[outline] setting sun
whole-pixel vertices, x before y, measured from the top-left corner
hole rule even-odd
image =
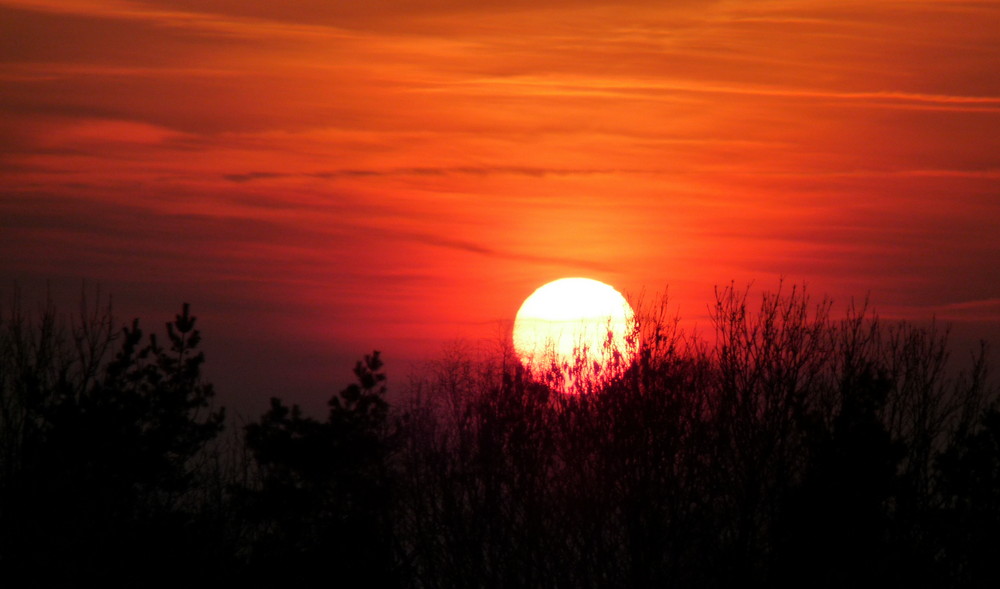
[[[634,350],[627,337],[631,329],[634,313],[625,298],[611,286],[595,280],[584,278],[563,278],[549,283],[539,288],[524,301],[516,316],[513,333],[513,343],[519,358],[526,367],[541,372],[554,365],[561,371],[565,391],[575,393],[580,378],[606,378],[626,366]]]

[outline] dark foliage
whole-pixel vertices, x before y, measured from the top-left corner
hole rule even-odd
[[[393,442],[386,429],[388,406],[385,400],[380,356],[377,351],[354,368],[359,383],[350,385],[329,401],[330,411],[326,422],[303,417],[297,406],[287,407],[277,398],[271,399],[271,408],[259,421],[246,427],[246,443],[261,470],[257,488],[242,489],[239,494],[247,520],[255,527],[248,564],[251,577],[256,581],[303,582],[334,575],[337,581],[348,586],[390,586],[396,570],[392,559],[390,508],[391,493],[388,460]]]
[[[764,295],[758,308],[749,308],[746,290],[720,289],[713,313],[714,337],[707,341],[684,337],[659,313],[640,313],[637,360],[621,377],[578,397],[555,395],[503,358],[493,364],[458,358],[441,366],[409,407],[399,472],[396,533],[406,550],[409,585],[427,587],[470,586],[813,586],[840,587],[870,584],[951,587],[996,583],[1000,576],[989,566],[997,532],[996,425],[981,408],[996,395],[985,379],[985,350],[963,376],[949,373],[946,337],[935,331],[901,324],[883,325],[865,307],[849,309],[845,320],[831,320],[827,300],[814,305],[800,289]]]
[[[1000,411],[995,405],[983,414],[977,428],[970,432],[962,432],[937,459],[938,473],[942,503],[938,511],[936,532],[940,535],[948,576],[962,586],[975,587],[992,587],[1000,576],[1000,566],[996,557],[1000,552],[1000,448]]]
[[[186,501],[196,483],[195,459],[201,449],[222,430],[223,412],[207,410],[214,391],[199,378],[204,356],[197,350],[200,338],[186,304],[181,314],[167,326],[169,348],[161,347],[152,335],[145,344],[137,321],[117,335],[112,332],[110,314],[97,310],[70,330],[61,329],[53,309],[45,309],[35,330],[16,308],[3,322],[0,361],[0,394],[3,400],[2,439],[4,462],[0,490],[0,563],[9,574],[35,580],[32,584],[89,585],[97,581],[114,586],[129,585],[151,573],[156,579],[182,578],[198,569],[196,564],[208,554],[202,535],[206,524]],[[110,362],[104,360],[114,342],[120,345]]]
[[[747,290],[720,288],[712,312],[713,333],[704,339],[687,336],[660,309],[640,309],[634,333],[635,360],[609,380],[579,383],[585,394],[564,396],[558,369],[535,376],[520,366],[508,345],[491,354],[451,353],[389,402],[378,351],[356,364],[356,380],[331,399],[326,419],[315,419],[275,398],[262,418],[244,427],[227,455],[224,445],[209,445],[221,428],[222,412],[208,412],[212,389],[200,380],[199,337],[186,307],[168,327],[169,347],[144,339],[136,323],[114,336],[109,317],[96,311],[67,333],[59,330],[51,310],[34,326],[13,311],[0,327],[0,494],[0,565],[66,582],[101,580],[121,586],[156,578],[169,585],[200,578],[254,586],[329,584],[372,587],[617,587],[846,586],[994,587],[1000,580],[995,556],[1000,548],[1000,420],[997,392],[987,381],[985,346],[964,373],[950,369],[946,332],[903,324],[884,324],[866,306],[850,307],[842,320],[831,319],[829,301],[814,303],[798,288],[766,294],[751,308]]]

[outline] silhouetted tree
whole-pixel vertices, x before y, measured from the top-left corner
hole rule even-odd
[[[153,336],[144,346],[137,320],[117,337],[111,329],[110,309],[82,318],[69,332],[59,327],[53,307],[46,307],[36,328],[15,309],[4,322],[0,367],[4,412],[2,437],[6,462],[0,486],[0,558],[6,568],[39,579],[73,585],[102,582],[114,585],[126,584],[141,570],[163,568],[162,577],[197,568],[199,538],[190,527],[195,516],[183,500],[194,484],[193,458],[222,428],[223,412],[209,410],[213,389],[199,377],[204,356],[197,350],[200,338],[187,305],[168,327],[169,349],[160,348]],[[122,344],[113,359],[105,361],[105,354],[119,336]]]
[[[799,287],[764,294],[754,306],[746,289],[718,288],[709,335],[684,334],[663,309],[639,310],[633,333],[636,359],[607,378],[575,383],[582,395],[563,395],[560,368],[537,375],[519,365],[509,341],[487,354],[455,349],[412,383],[404,402],[390,408],[378,351],[355,365],[356,381],[331,398],[325,419],[315,419],[275,398],[260,420],[236,431],[228,454],[208,447],[222,427],[222,411],[211,411],[212,388],[201,380],[200,337],[187,307],[168,326],[164,345],[134,324],[116,333],[108,310],[85,308],[78,323],[64,330],[50,306],[32,324],[15,305],[0,322],[0,566],[43,582],[121,585],[153,576],[165,585],[211,578],[252,585],[317,584],[420,587],[861,586],[994,587],[1000,578],[994,561],[1000,535],[1000,402],[987,376],[985,347],[965,373],[949,370],[947,331],[881,321],[866,305],[850,306],[843,320],[830,319],[831,301],[813,302]]]
[[[807,460],[801,484],[793,488],[779,517],[776,534],[779,547],[774,556],[776,583],[785,586],[845,587],[861,583],[892,584],[897,581],[891,545],[892,498],[898,493],[898,465],[903,453],[901,445],[893,442],[879,417],[890,383],[876,374],[867,371],[858,375],[849,375],[842,383],[840,407],[828,430],[820,419],[811,423],[805,448]]]
[[[995,406],[982,414],[980,424],[974,430],[962,433],[938,459],[940,491],[942,503],[937,523],[943,550],[943,561],[951,587],[992,587],[1000,583],[1000,565],[997,560],[1000,549],[1000,410]]]
[[[536,378],[521,369],[508,348],[499,359],[453,357],[419,385],[419,393],[405,412],[396,532],[405,548],[413,587],[542,585],[575,587],[789,585],[854,586],[867,583],[930,585],[949,581],[938,562],[946,538],[939,521],[945,519],[935,458],[997,392],[986,384],[979,355],[971,373],[955,376],[942,368],[946,339],[933,332],[902,324],[882,325],[866,306],[849,308],[846,320],[832,321],[827,299],[815,304],[798,288],[763,295],[759,308],[750,307],[747,291],[730,287],[718,290],[710,340],[680,334],[658,313],[640,315],[637,361],[616,380],[594,384],[579,396],[564,396],[549,388],[550,374]]]
[[[325,577],[347,586],[391,586],[395,581],[390,513],[391,483],[389,460],[393,444],[388,428],[388,405],[383,397],[385,391],[381,357],[377,351],[355,366],[354,372],[358,379],[330,400],[330,413],[324,422],[302,416],[299,406],[286,407],[278,398],[272,398],[270,410],[259,421],[246,427],[246,440],[262,473],[259,488],[244,492],[246,515],[259,526],[250,554],[250,571],[254,578],[302,581]]]

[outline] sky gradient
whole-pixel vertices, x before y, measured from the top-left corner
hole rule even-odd
[[[261,404],[271,394],[316,407],[347,382],[355,358],[381,348],[390,375],[422,359],[439,357],[448,342],[495,340],[533,289],[557,277],[584,276],[607,282],[628,295],[668,290],[680,317],[703,326],[714,285],[754,281],[759,289],[774,288],[780,278],[841,303],[867,295],[883,317],[949,321],[962,338],[1000,340],[1000,1],[563,2],[423,0],[331,3],[327,0],[0,0],[0,293],[18,284],[28,298],[50,289],[59,303],[73,306],[83,280],[113,295],[120,319],[141,316],[147,328],[157,329],[187,300],[202,324],[210,371],[222,397]]]

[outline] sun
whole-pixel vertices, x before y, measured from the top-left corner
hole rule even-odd
[[[633,310],[623,296],[610,285],[587,278],[564,278],[546,284],[535,291],[523,302],[516,316],[513,329],[513,344],[520,361],[528,368],[539,375],[557,373],[561,382],[556,387],[568,394],[580,393],[591,380],[604,381],[621,372],[630,362],[634,353],[634,345],[629,337],[634,323]]]

